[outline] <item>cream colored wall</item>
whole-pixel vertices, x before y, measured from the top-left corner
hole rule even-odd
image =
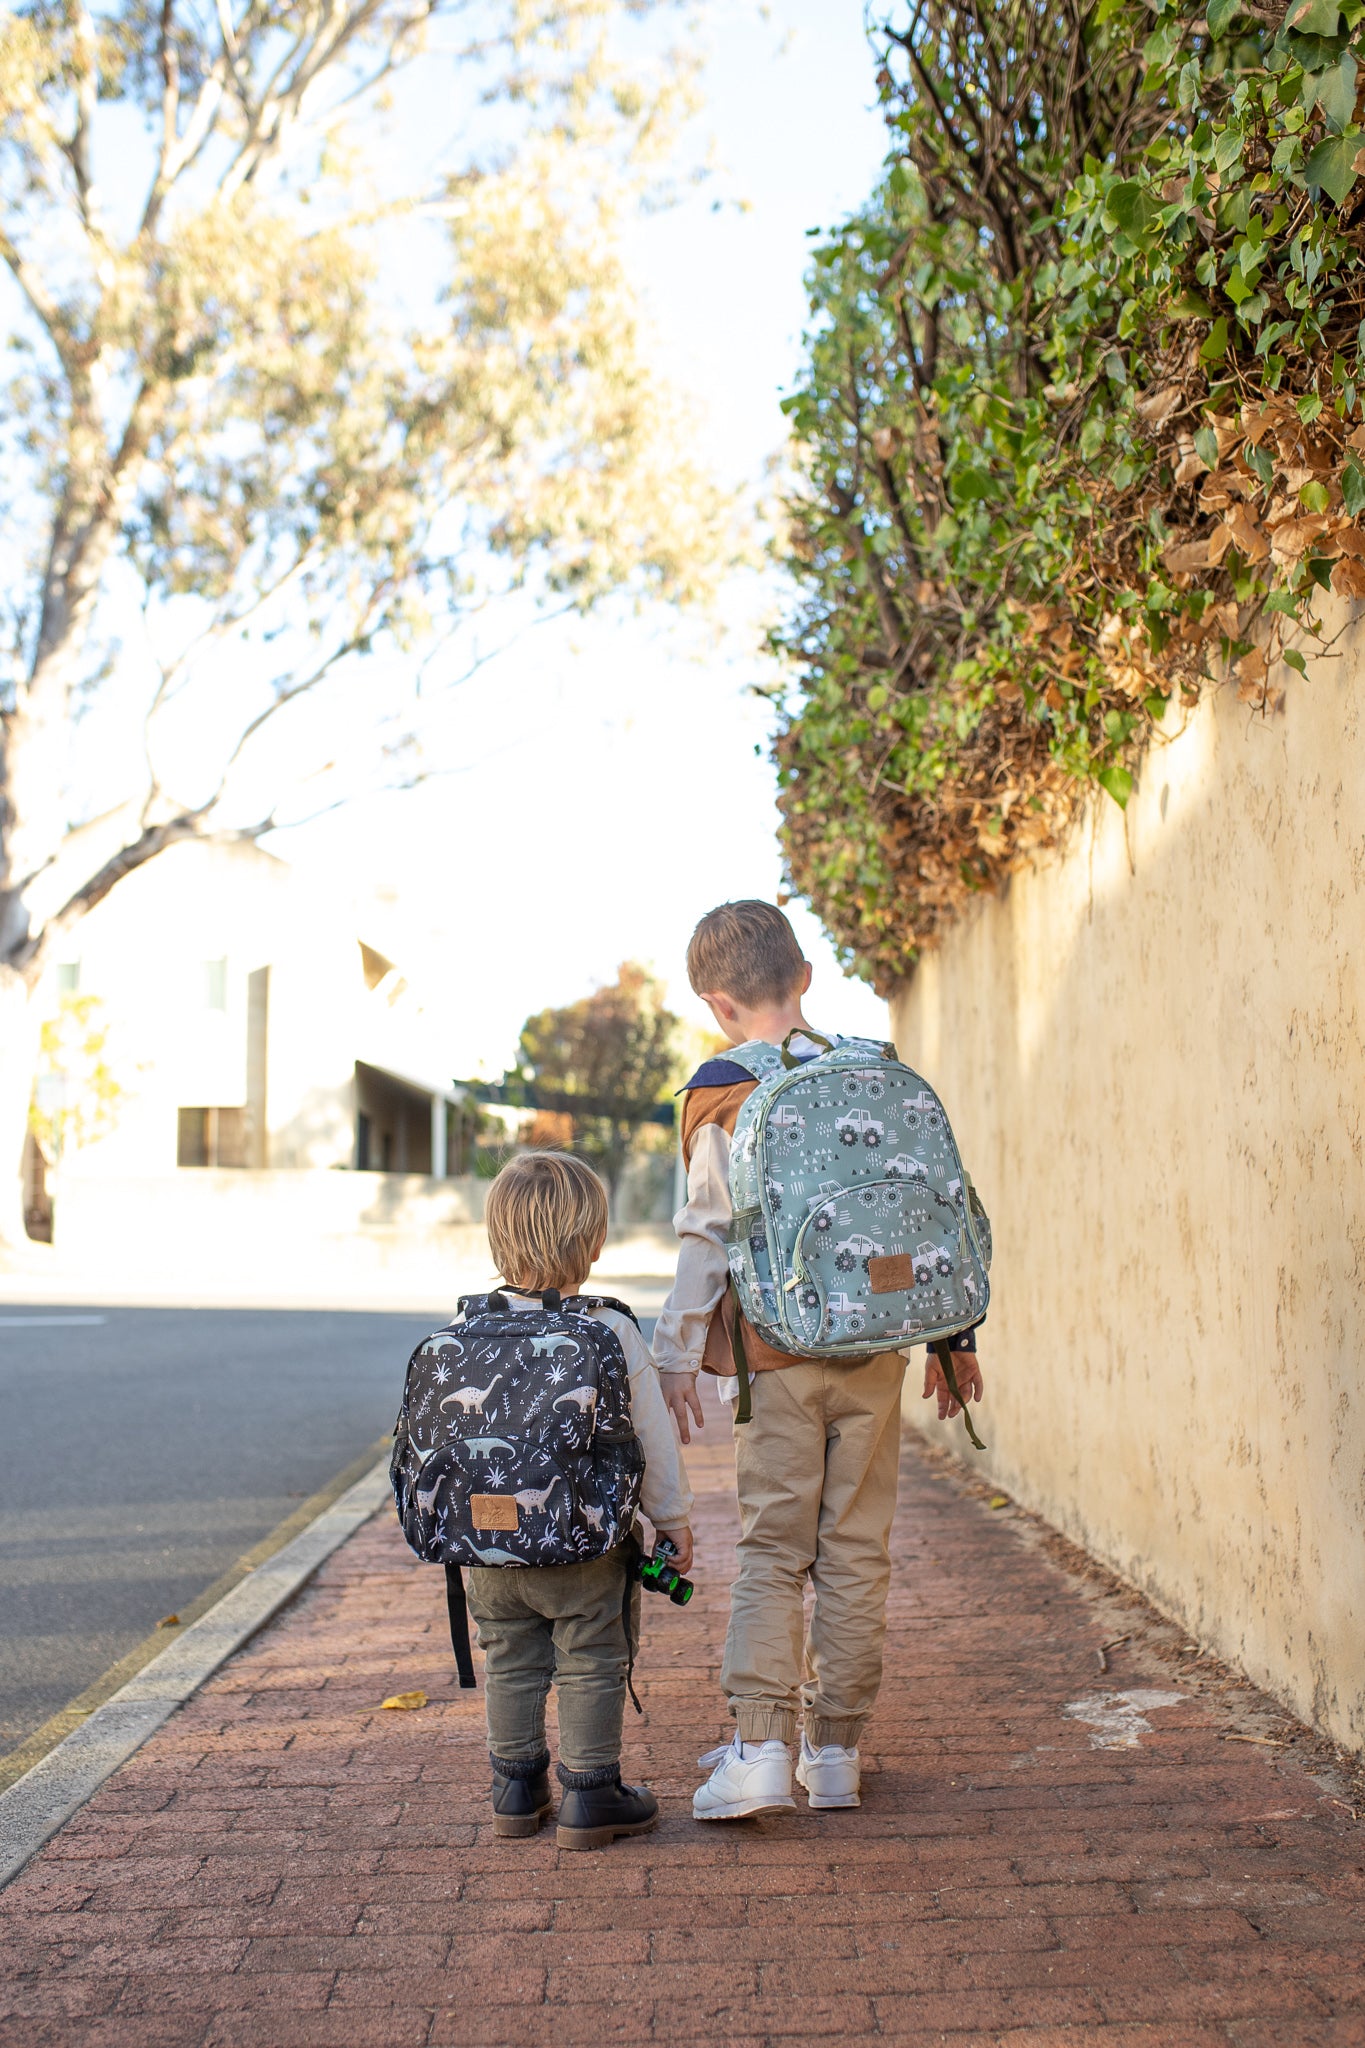
[[[1126,819],[1106,799],[1061,858],[1017,877],[925,962],[892,1010],[900,1052],[939,1086],[995,1226],[994,1301],[981,1349],[989,1372],[985,1464],[1007,1489],[1120,1570],[1216,1650],[1344,1743],[1365,1743],[1365,1402],[1361,1388],[1365,1177],[1365,676],[1359,628],[1340,659],[1316,661],[1306,682],[1291,676],[1285,712],[1264,722],[1222,691],[1151,751]],[[914,1395],[906,1413],[926,1427]]]

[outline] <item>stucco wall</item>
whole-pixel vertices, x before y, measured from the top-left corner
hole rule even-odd
[[[925,962],[892,1010],[900,1052],[938,1084],[995,1226],[994,1302],[982,1347],[990,1376],[984,1464],[1006,1488],[1126,1574],[1201,1639],[1343,1742],[1365,1742],[1365,1404],[1360,1387],[1365,1236],[1365,662],[1358,628],[1341,658],[1320,660],[1268,723],[1220,692],[1152,750],[1126,819],[1105,799],[1062,856],[1014,879]]]

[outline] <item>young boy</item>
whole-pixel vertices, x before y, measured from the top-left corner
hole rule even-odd
[[[628,1662],[638,1631],[639,1587],[628,1582],[635,1550],[629,1543],[585,1563],[543,1567],[469,1567],[468,1603],[485,1657],[486,1711],[493,1780],[494,1832],[500,1835],[534,1835],[551,1804],[544,1710],[552,1681],[558,1687],[559,1779],[566,1791],[558,1815],[557,1843],[564,1848],[600,1847],[616,1836],[644,1833],[657,1823],[657,1799],[646,1789],[620,1783],[620,1754]],[[565,1297],[579,1293],[606,1240],[608,1209],[604,1184],[584,1161],[565,1154],[532,1151],[505,1165],[489,1190],[485,1217],[490,1246],[511,1307],[529,1312],[539,1307],[538,1292],[554,1287]],[[693,1547],[688,1518],[693,1500],[651,1355],[634,1323],[608,1307],[590,1311],[619,1338],[629,1372],[632,1422],[647,1459],[640,1505],[657,1532],[674,1543],[678,1570],[687,1572]]]
[[[695,1818],[731,1818],[793,1807],[791,1743],[802,1726],[797,1778],[815,1809],[860,1804],[859,1737],[879,1691],[889,1573],[889,1532],[896,1502],[904,1353],[892,1351],[854,1362],[791,1356],[766,1344],[745,1320],[744,1341],[752,1385],[752,1419],[735,1432],[741,1538],[721,1680],[736,1727],[732,1743],[700,1760],[714,1769],[694,1797]],[[654,1352],[665,1396],[685,1444],[703,1421],[696,1372],[734,1373],[729,1338],[717,1309],[726,1296],[730,1142],[740,1105],[756,1084],[745,1068],[721,1058],[706,1062],[687,1086],[681,1133],[689,1199],[674,1221],[681,1242],[675,1284],[655,1329]],[[779,1046],[790,1032],[809,1030],[800,1005],[812,978],[787,919],[767,902],[739,901],[712,910],[697,925],[686,956],[690,981],[732,1046],[757,1040]],[[982,1397],[974,1340],[959,1339],[958,1383],[965,1399]],[[932,1355],[925,1371],[925,1398],[937,1393],[940,1417],[960,1412]],[[803,1593],[808,1578],[816,1596],[803,1669]],[[819,1048],[796,1038],[791,1050],[810,1058]]]

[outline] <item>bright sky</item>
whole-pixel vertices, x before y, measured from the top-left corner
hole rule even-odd
[[[655,964],[679,1009],[708,1022],[685,985],[684,948],[697,915],[726,897],[775,895],[780,879],[767,706],[747,689],[763,673],[758,620],[774,592],[734,592],[735,625],[723,646],[707,645],[694,625],[666,613],[542,626],[454,696],[429,735],[433,756],[464,770],[399,797],[372,801],[280,838],[278,850],[300,865],[320,867],[369,903],[361,919],[446,1015],[454,1074],[498,1071],[511,1060],[520,1023],[533,1009],[574,999],[632,957]],[[702,125],[714,136],[717,175],[680,208],[648,220],[631,250],[669,371],[695,398],[698,440],[723,472],[757,476],[785,437],[778,400],[799,362],[808,231],[858,204],[872,185],[885,148],[859,0],[774,0],[772,7],[721,6],[712,35]],[[808,1015],[835,1030],[884,1032],[885,1009],[861,983],[845,981],[815,919],[791,906],[800,938],[817,971]]]

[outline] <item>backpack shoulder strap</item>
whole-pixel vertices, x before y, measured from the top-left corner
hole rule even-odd
[[[618,1298],[594,1294],[573,1296],[567,1299],[562,1305],[565,1309],[584,1313],[596,1308],[607,1308],[625,1316],[639,1329],[639,1321],[635,1313],[629,1306]]]

